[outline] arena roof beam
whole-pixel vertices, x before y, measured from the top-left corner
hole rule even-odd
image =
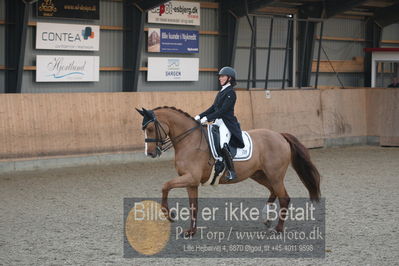
[[[351,9],[360,5],[368,1],[366,0],[326,0],[325,3],[325,16],[322,17],[329,18],[336,15],[337,15],[346,11],[350,11]]]
[[[298,22],[299,29],[299,48],[298,52],[299,68],[298,87],[309,87],[311,78],[311,71],[313,59],[313,55],[315,40],[315,31],[317,22],[311,21],[306,21],[307,19],[312,18],[320,18],[322,14],[322,7],[321,3],[316,3],[312,2],[304,5],[299,8],[298,17],[303,20]]]
[[[236,0],[234,1],[229,1],[231,6],[232,11],[234,12],[237,17],[242,17],[246,15],[246,12],[251,13],[256,11],[269,5],[275,1],[271,0],[249,0],[245,1],[241,0]]]
[[[399,9],[399,3],[383,8],[381,8],[376,10],[374,16],[375,23],[376,23],[382,28],[389,25],[393,24],[399,21],[399,15],[398,17]]]
[[[137,91],[138,81],[140,73],[140,66],[142,46],[144,35],[144,22],[146,14],[146,11],[156,7],[166,2],[165,0],[161,1],[149,0],[124,0],[123,17],[124,26],[123,47],[123,66],[125,70],[123,73],[123,91]]]
[[[144,26],[145,12],[141,8],[131,1],[124,1],[123,16],[124,29],[123,40],[123,66],[125,70],[123,73],[123,91],[137,91],[138,78],[140,74],[139,70],[141,57],[140,57],[142,46],[142,42],[144,35]]]
[[[144,11],[147,11],[156,7],[160,6],[160,5],[165,3],[169,1],[171,0],[168,0],[135,0],[134,3],[138,6]]]
[[[309,87],[310,85],[311,74],[311,70],[313,59],[313,55],[315,40],[315,36],[316,22],[310,21],[300,21],[299,24],[299,63],[299,82],[298,87]]]
[[[375,22],[373,18],[371,18],[367,20],[365,27],[366,27],[365,31],[366,35],[366,48],[378,48],[381,40],[382,32],[382,28],[378,26]],[[364,58],[364,86],[367,87],[371,87],[371,83],[372,61],[372,56],[371,52],[366,52]]]
[[[235,5],[239,4],[240,0],[232,0],[234,1],[226,0],[220,0],[219,16],[220,18],[220,26],[219,47],[219,67],[228,66],[233,66],[234,62],[235,53],[236,45],[236,39],[238,27],[238,18],[232,9]]]
[[[304,5],[299,8],[299,12],[303,18],[329,18],[342,13],[349,11],[367,1],[365,0],[326,0],[325,2],[319,1],[321,2],[311,2]]]
[[[5,51],[6,49],[5,58],[6,62],[5,89],[5,93],[21,93],[23,69],[25,54],[26,39],[29,15],[31,8],[30,2],[25,3],[22,1],[10,0],[6,0],[5,6],[6,6],[6,38]]]
[[[259,9],[266,7],[272,3],[273,2],[275,1],[271,0],[254,0],[252,1],[248,1],[248,12],[250,13],[258,10]]]

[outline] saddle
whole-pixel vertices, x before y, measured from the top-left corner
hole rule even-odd
[[[215,159],[215,163],[212,169],[212,172],[207,182],[202,185],[217,185],[221,177],[224,174],[226,167],[224,167],[224,162],[222,162],[222,151],[220,147],[220,141],[219,126],[212,124],[207,125],[208,141],[209,145],[213,158]],[[250,136],[246,131],[242,131],[242,137],[244,141],[244,148],[237,148],[229,146],[230,153],[234,161],[245,161],[251,159],[252,155],[252,140]],[[220,172],[218,168],[225,169]]]
[[[239,148],[233,147],[229,145],[229,149],[234,161],[244,161],[249,160],[252,156],[252,140],[250,136],[246,131],[242,131],[242,136],[244,143],[244,148]],[[220,144],[219,126],[214,124],[210,124],[207,128],[210,148],[212,155],[215,160],[222,160]]]

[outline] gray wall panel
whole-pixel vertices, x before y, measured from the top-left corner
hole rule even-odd
[[[0,93],[4,93],[5,91],[5,71],[0,71]]]
[[[382,35],[382,40],[399,40],[399,23],[395,23],[397,24],[392,24],[388,26],[383,28]]]
[[[0,25],[0,65],[5,65],[5,25]]]
[[[240,20],[239,18],[238,29],[237,41],[236,45],[239,46],[250,46],[251,36],[251,29],[248,22],[246,18],[241,18]]]
[[[364,42],[337,41],[331,40],[323,40],[322,45],[330,60],[350,60],[356,56],[364,56],[364,52],[363,49],[365,46]],[[317,60],[318,42],[314,45],[314,52],[313,56],[314,60]],[[321,60],[327,60],[327,58],[321,50],[320,57]]]
[[[3,66],[5,65],[5,25],[0,25],[0,65]],[[5,91],[5,70],[0,70],[0,93],[4,93]],[[5,0],[0,0],[0,20],[5,20]]]
[[[100,0],[100,18],[99,22],[95,23],[96,24],[111,26],[122,26],[123,24],[123,3],[122,1],[118,2],[110,0]]]
[[[216,9],[206,9],[202,8],[201,11],[201,16],[200,29],[206,31],[218,31],[219,27],[218,16],[218,10]]]
[[[344,37],[353,38],[365,38],[365,21],[358,19],[336,18],[329,18],[331,19],[325,20],[323,28],[324,36]],[[319,24],[316,29],[316,35],[320,34],[319,33]]]
[[[281,79],[282,77],[283,71],[283,67],[285,52],[284,50],[280,50],[272,49],[270,57],[269,75],[269,79]],[[266,73],[267,60],[267,56],[268,50],[258,50],[257,53],[257,78],[260,79],[265,79]]]
[[[200,50],[199,54],[200,62],[200,68],[208,68],[217,67],[218,63],[218,45],[219,41],[216,35],[201,35],[200,38]]]
[[[0,20],[5,20],[5,0],[0,0]]]
[[[284,50],[272,49],[270,61],[269,72],[269,79],[281,79],[282,77],[285,52]],[[236,72],[237,70],[238,79],[246,79],[248,74],[249,56],[249,49],[237,49],[237,63],[235,64]],[[257,79],[265,79],[267,62],[268,51],[267,49],[261,50],[258,49],[256,58],[257,62],[257,68],[256,73]]]
[[[237,49],[236,51],[235,62],[233,67],[236,69],[237,73],[237,79],[246,79],[247,77],[249,61],[249,49]]]
[[[281,81],[270,81],[274,79],[278,80],[282,79],[285,54],[284,48],[286,44],[288,25],[288,20],[280,17],[274,17],[273,24],[273,30],[270,57],[269,79],[268,86],[270,88],[281,88]],[[269,37],[270,31],[271,17],[257,17],[256,21],[257,29],[256,69],[256,75],[257,79],[265,79],[266,73],[268,55]],[[236,60],[234,66],[238,73],[238,79],[247,79],[248,73],[250,47],[251,31],[248,21],[245,17],[240,19],[237,40]],[[264,81],[258,81],[255,86],[262,89],[265,83]],[[246,88],[246,82],[239,82],[237,87]],[[251,23],[253,20],[251,16]]]
[[[323,36],[332,37],[355,38],[361,39],[365,38],[364,31],[365,33],[365,22],[362,20],[349,19],[341,18],[333,18],[325,21],[323,31]],[[364,49],[366,43],[357,41],[347,41],[327,40],[323,40],[322,45],[330,60],[350,60],[356,56],[364,56],[363,47]],[[314,60],[317,60],[318,40],[314,47],[314,52],[313,56]],[[320,58],[322,60],[328,60],[322,50]],[[320,35],[319,34],[320,25],[317,25],[316,35]]]
[[[4,66],[5,64],[5,25],[0,25],[0,65]],[[5,20],[5,0],[0,0],[0,20]],[[0,70],[0,92],[1,94],[4,90],[4,70]]]
[[[275,17],[273,24],[272,47],[285,47],[287,31],[288,24],[288,20],[286,19]],[[269,42],[270,26],[271,17],[257,17],[257,43],[257,47],[268,47]],[[242,46],[249,47],[251,39],[252,33],[247,19],[244,17],[239,20],[239,33],[237,37],[237,46]],[[252,17],[251,18],[251,22],[253,22]]]
[[[100,34],[101,34],[100,45],[100,52],[94,52],[93,55],[100,55],[100,66],[109,66],[113,67],[116,66],[123,67],[123,31],[114,31],[102,30]]]
[[[392,40],[399,41],[399,23],[396,23],[383,28],[382,35],[382,40]],[[399,47],[399,44],[397,43],[383,43],[382,42],[381,47]]]
[[[287,32],[288,26],[288,20],[283,18],[275,17],[273,21],[272,47],[285,47],[286,43]],[[270,30],[271,19],[269,18],[257,17],[257,47],[268,47]]]
[[[339,73],[339,77],[344,86],[364,87],[364,74],[362,73]],[[319,85],[332,86],[341,86],[339,81],[337,78],[335,73],[321,73],[319,76],[318,83]],[[315,74],[312,74],[311,80],[311,84],[313,87],[315,80]]]

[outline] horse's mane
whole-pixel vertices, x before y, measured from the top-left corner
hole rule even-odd
[[[156,107],[153,111],[161,109],[170,109],[178,112],[189,118],[194,121],[196,120],[191,116],[191,115],[184,111],[180,109],[175,108],[177,107],[169,106],[158,106],[160,107]]]

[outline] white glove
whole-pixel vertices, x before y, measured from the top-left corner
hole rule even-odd
[[[201,123],[204,124],[208,121],[206,116],[201,119]]]
[[[200,116],[198,115],[197,115],[193,118],[197,121],[200,120]]]

